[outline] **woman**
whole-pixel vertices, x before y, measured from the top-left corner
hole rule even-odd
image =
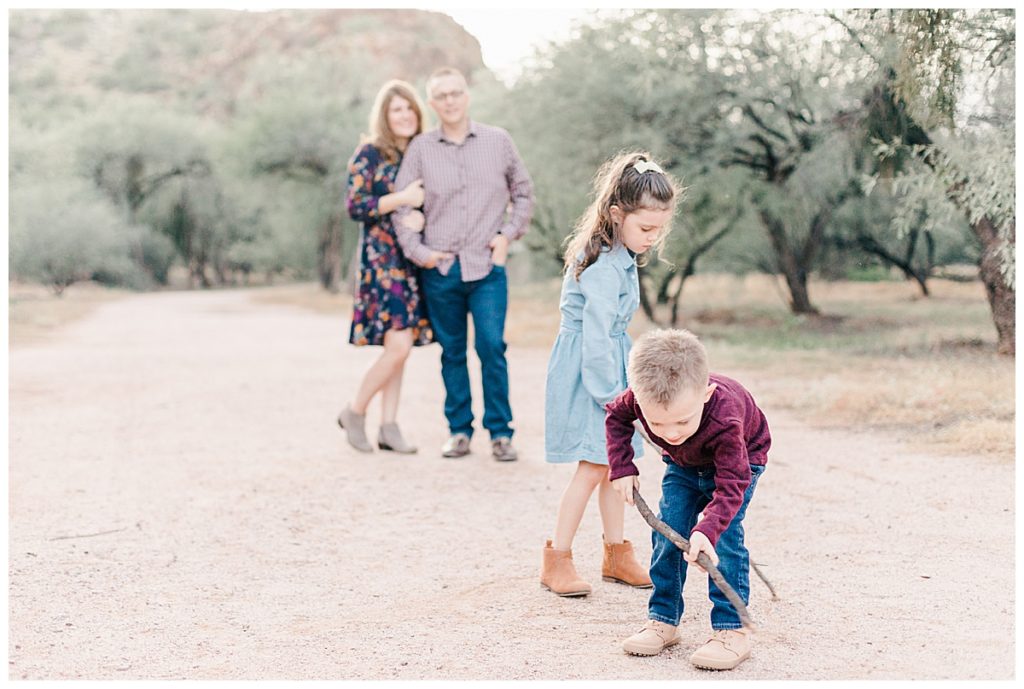
[[[356,346],[383,345],[384,351],[366,373],[354,398],[338,416],[338,424],[346,431],[349,443],[359,451],[373,452],[365,430],[366,411],[374,395],[381,393],[382,419],[378,440],[379,449],[412,454],[418,450],[404,439],[396,422],[404,366],[412,347],[432,343],[433,335],[420,294],[415,266],[406,259],[397,241],[391,221],[391,212],[401,205],[422,206],[424,196],[421,180],[416,180],[400,191],[395,191],[394,182],[402,156],[412,138],[423,131],[422,108],[412,87],[404,81],[393,80],[386,83],[377,95],[370,117],[370,135],[363,140],[350,162],[347,203],[350,216],[362,225],[361,258],[349,341]],[[414,213],[411,222],[422,228],[422,215]]]

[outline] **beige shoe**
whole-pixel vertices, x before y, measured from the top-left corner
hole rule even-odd
[[[654,656],[671,646],[679,643],[680,639],[677,632],[677,627],[657,620],[648,620],[640,631],[630,637],[623,642],[623,650],[629,654],[645,656]]]
[[[592,592],[591,586],[578,575],[573,562],[571,550],[557,550],[553,549],[551,540],[547,540],[543,552],[542,569],[540,579],[542,586],[563,597],[570,597],[585,596]]]
[[[641,566],[635,556],[630,540],[625,540],[621,543],[604,543],[604,557],[602,567],[602,578],[606,581],[617,582],[638,588],[651,588],[653,585],[646,569]]]
[[[691,656],[690,662],[699,668],[715,670],[729,670],[736,667],[750,656],[751,651],[750,632],[745,629],[715,630],[710,639]]]

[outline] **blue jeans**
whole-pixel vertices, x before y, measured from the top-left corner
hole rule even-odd
[[[462,282],[460,264],[456,259],[447,275],[443,275],[436,269],[421,270],[421,278],[428,314],[437,340],[442,348],[442,375],[446,391],[444,410],[451,434],[463,433],[471,437],[473,433],[473,416],[470,380],[467,366],[468,314],[473,316],[475,350],[481,363],[484,398],[483,424],[493,439],[512,436],[508,373],[505,351],[504,329],[508,298],[508,287],[505,266],[494,266],[487,276],[477,281]]]
[[[669,460],[665,460],[667,465],[663,479],[660,518],[687,539],[696,523],[697,515],[710,501],[715,488],[713,467],[696,468],[680,466]],[[652,535],[653,550],[650,573],[654,588],[649,601],[649,618],[673,625],[678,625],[684,610],[682,595],[688,565],[681,550],[656,531]],[[749,600],[749,555],[744,543],[743,519],[757,482],[765,467],[761,465],[750,465],[751,481],[744,495],[742,506],[716,544],[715,551],[719,558],[718,568],[725,579],[746,604]],[[738,613],[709,577],[709,597],[712,603],[711,622],[713,629],[738,629],[742,627]]]

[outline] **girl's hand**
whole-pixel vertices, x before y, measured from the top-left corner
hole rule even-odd
[[[408,205],[416,208],[421,206],[424,201],[424,192],[422,179],[416,179],[404,188],[401,193],[403,197],[404,205]]]
[[[629,475],[611,481],[612,486],[619,494],[626,503],[630,505],[634,505],[633,492],[634,487],[639,489],[639,478],[635,475]]]
[[[699,531],[693,531],[690,535],[689,541],[690,545],[689,551],[683,555],[688,563],[696,566],[702,573],[707,571],[697,563],[697,559],[700,553],[705,553],[710,559],[712,563],[717,567],[719,559],[714,549],[706,535]]]
[[[422,231],[425,225],[425,217],[420,211],[412,210],[403,218],[402,225],[406,228],[418,232]]]

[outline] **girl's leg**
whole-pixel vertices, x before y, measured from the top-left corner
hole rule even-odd
[[[608,471],[606,466],[604,475],[599,485],[599,507],[602,523],[605,543],[618,544],[623,542],[624,526],[624,509],[625,503],[612,486],[608,476]]]
[[[395,333],[401,333],[406,331],[389,330],[385,333],[384,342],[384,351],[365,374],[355,397],[350,406],[351,410],[357,415],[365,415],[369,404],[373,396],[384,387],[394,373],[403,366],[408,353],[408,347],[403,351],[402,347],[393,345],[389,347],[389,340],[393,340]]]
[[[390,330],[385,333],[384,342],[385,351],[391,351],[398,360],[397,365],[392,374],[384,383],[381,392],[382,423],[393,423],[396,419],[405,364],[413,345],[413,336],[411,328],[401,330]]]
[[[588,501],[594,490],[607,475],[607,467],[580,460],[577,469],[564,492],[559,505],[556,526],[552,546],[556,550],[570,550]]]

